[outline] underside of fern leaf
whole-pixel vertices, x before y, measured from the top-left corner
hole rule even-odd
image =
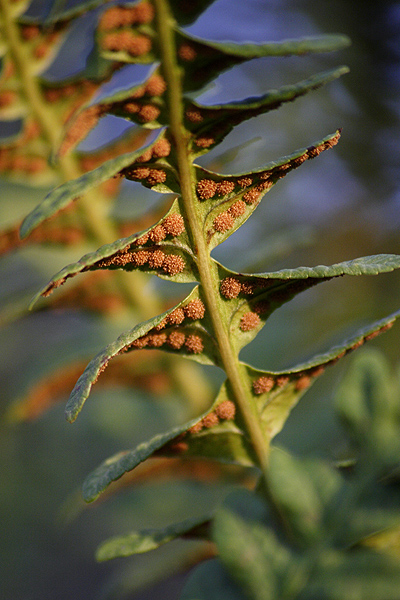
[[[48,295],[73,276],[89,271],[116,270],[154,274],[169,281],[195,284],[191,292],[176,305],[125,332],[102,350],[89,364],[75,386],[67,406],[67,419],[74,422],[93,386],[112,358],[123,353],[146,349],[164,351],[223,369],[226,378],[210,408],[199,416],[103,462],[84,483],[84,498],[91,502],[113,482],[151,456],[174,456],[214,460],[257,469],[262,479],[267,479],[271,439],[281,430],[292,408],[325,368],[392,325],[399,312],[373,324],[329,352],[285,371],[258,370],[240,360],[240,350],[253,340],[273,312],[302,292],[320,283],[345,275],[374,275],[400,268],[400,256],[386,254],[366,257],[328,266],[302,267],[265,273],[237,273],[216,261],[210,254],[246,222],[278,181],[308,161],[337,145],[340,129],[317,141],[307,140],[305,147],[253,171],[225,175],[201,166],[194,161],[214,148],[240,123],[283,106],[347,73],[347,67],[333,69],[258,96],[224,104],[202,105],[193,96],[225,69],[250,59],[337,50],[347,45],[347,38],[339,36],[255,45],[208,42],[188,35],[182,27],[197,17],[211,2],[198,2],[187,14],[181,10],[184,3],[156,0],[124,6],[106,7],[100,12],[91,59],[111,78],[104,88],[79,105],[64,127],[61,155],[65,155],[102,116],[113,115],[152,131],[141,148],[133,147],[54,189],[24,221],[20,235],[26,236],[82,195],[110,179],[135,181],[156,192],[175,195],[164,215],[148,228],[99,247],[58,272],[33,299]],[[47,17],[50,23],[73,17],[73,12],[56,5]],[[161,543],[194,527],[193,522],[160,536]],[[139,63],[143,69],[143,81],[130,81],[131,66]],[[96,6],[94,2],[79,6],[84,12]]]

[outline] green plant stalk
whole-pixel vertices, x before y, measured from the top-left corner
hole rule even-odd
[[[41,128],[42,134],[51,150],[57,149],[63,134],[63,128],[53,109],[45,101],[37,79],[30,70],[30,56],[12,14],[9,0],[0,0],[0,15],[3,21],[3,35],[7,43],[22,84],[22,92],[35,117]],[[118,232],[102,210],[102,205],[106,205],[106,199],[99,190],[90,190],[78,199],[78,213],[87,235],[91,237],[98,247],[112,242],[119,237]],[[142,273],[136,272],[128,278],[125,273],[116,270],[115,275],[117,287],[124,298],[127,306],[139,311],[142,319],[146,320],[161,312],[162,308],[154,294],[145,291],[148,280]],[[174,383],[184,397],[189,399],[196,409],[203,410],[209,403],[210,395],[208,386],[194,367],[190,365],[185,367],[191,369],[191,377],[186,377],[181,364],[174,356],[165,356],[161,361],[167,363]],[[73,153],[58,158],[54,167],[63,181],[75,179],[83,174]],[[194,387],[191,382],[192,376],[197,383]]]
[[[181,76],[176,61],[176,51],[173,32],[174,20],[171,14],[166,0],[155,0],[158,34],[164,74],[166,81],[170,115],[170,128],[176,148],[182,199],[185,207],[206,306],[212,322],[223,366],[231,386],[260,467],[267,480],[269,447],[264,437],[253,398],[245,385],[246,377],[231,346],[227,329],[222,313],[219,298],[219,280],[217,270],[210,260],[209,253],[196,213],[196,197],[194,171],[189,158],[188,136],[183,123],[183,113]]]

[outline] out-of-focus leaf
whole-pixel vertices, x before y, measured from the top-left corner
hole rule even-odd
[[[339,415],[347,426],[350,434],[364,450],[368,448],[375,455],[380,455],[382,460],[391,455],[395,457],[399,450],[397,441],[399,432],[398,419],[399,415],[398,398],[398,391],[392,382],[388,366],[382,355],[376,352],[370,351],[357,356],[341,384],[336,394],[336,405]]]
[[[23,394],[11,403],[5,414],[5,421],[9,423],[16,423],[22,421],[31,421],[39,418],[57,403],[69,396],[71,390],[87,364],[87,361],[77,361],[57,367],[53,370],[44,374],[36,381],[31,381],[29,389],[25,389]],[[142,355],[134,357],[128,354],[121,356],[118,361],[113,361],[107,368],[98,382],[99,387],[106,387],[125,386],[143,389],[152,393],[156,396],[164,395],[169,389],[171,384],[165,371],[165,367],[161,362],[157,361],[153,351],[152,360]]]
[[[256,505],[262,501],[247,493],[247,506],[236,506],[229,502],[230,497],[225,501],[225,505],[217,510],[213,523],[213,538],[217,545],[221,560],[224,564],[232,578],[242,587],[248,597],[257,600],[275,600],[279,598],[295,598],[303,587],[308,575],[304,564],[299,558],[280,542],[272,529],[255,517],[262,510]]]
[[[96,552],[96,558],[100,561],[147,552],[155,549],[168,542],[180,537],[202,537],[202,532],[205,533],[212,515],[205,516],[187,519],[181,522],[172,524],[161,529],[152,529],[140,531],[134,531],[129,534],[112,538],[102,543]]]
[[[400,526],[396,527],[392,527],[371,535],[362,541],[362,545],[371,548],[376,551],[391,555],[400,560]]]
[[[341,600],[345,599],[360,600],[375,600],[379,598],[387,600],[397,600],[400,583],[400,562],[373,551],[364,550],[342,553],[327,550],[321,553],[308,584],[299,596],[299,600]]]
[[[269,485],[276,504],[286,516],[291,528],[300,544],[308,543],[312,544],[327,534],[322,525],[323,511],[323,505],[314,484],[313,478],[311,474],[312,465],[307,464],[283,451],[275,450],[271,453],[269,473]]]
[[[247,600],[248,596],[244,594],[229,575],[219,559],[211,559],[197,566],[190,575],[183,589],[179,600]]]

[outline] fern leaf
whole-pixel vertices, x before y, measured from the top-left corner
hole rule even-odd
[[[153,550],[164,544],[180,537],[191,538],[198,538],[200,533],[202,538],[211,518],[211,515],[187,519],[184,521],[170,525],[162,529],[156,529],[139,531],[135,531],[126,535],[112,538],[103,542],[97,550],[96,555],[97,560],[102,561],[124,556],[129,556],[135,554],[139,554]]]
[[[204,106],[192,101],[187,104],[185,113],[188,127],[193,131],[194,137],[191,149],[195,157],[207,152],[220,143],[235,126],[251,118],[279,108],[283,104],[294,100],[340,77],[348,72],[348,67],[340,67],[336,69],[318,74],[296,84],[281,87],[277,90],[272,90],[261,96],[230,103]]]

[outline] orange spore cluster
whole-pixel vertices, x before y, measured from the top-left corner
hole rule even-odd
[[[271,377],[266,376],[262,376],[253,382],[253,390],[254,394],[259,395],[271,391],[274,386],[275,382],[273,378]]]
[[[156,158],[160,158],[169,156],[171,149],[171,145],[169,141],[167,139],[163,138],[163,139],[158,140],[155,144],[152,150],[152,157]]]
[[[167,334],[162,332],[163,333],[152,333],[152,334],[148,336],[148,346],[153,347],[157,348],[161,347],[166,343],[167,339]]]
[[[216,193],[219,196],[225,196],[229,194],[234,190],[235,186],[234,182],[226,180],[223,180],[217,184]]]
[[[203,121],[203,117],[200,112],[199,110],[193,109],[187,109],[185,113],[186,118],[191,122],[196,123],[202,122]]]
[[[42,294],[43,297],[48,297],[53,291],[55,289],[59,287],[64,284],[67,278],[65,277],[63,278],[62,278],[57,281],[53,282],[50,284],[49,284],[47,288]]]
[[[218,424],[219,422],[218,416],[213,412],[212,412],[207,415],[201,420],[203,427],[207,428],[211,428]]]
[[[273,186],[273,182],[270,180],[266,180],[256,185],[254,189],[258,192],[263,192],[267,191]]]
[[[281,388],[288,384],[290,380],[290,377],[286,375],[279,375],[275,380],[275,382],[278,388]]]
[[[205,307],[203,302],[199,299],[194,299],[184,306],[183,309],[185,316],[193,320],[203,319],[205,312]]]
[[[260,192],[255,189],[251,189],[244,194],[242,198],[248,204],[254,204],[258,200],[260,196]]]
[[[207,136],[203,136],[196,139],[195,138],[195,143],[197,147],[205,149],[208,148],[214,144],[215,144],[215,138],[210,136],[206,137]]]
[[[239,179],[238,178],[237,182],[240,187],[243,188],[250,187],[248,186],[252,185],[253,181],[250,177],[243,177]]]
[[[149,234],[149,238],[152,242],[157,243],[158,243],[165,239],[166,235],[166,232],[163,226],[164,225],[157,225],[151,230]]]
[[[220,287],[221,294],[227,299],[232,299],[236,298],[240,294],[242,287],[241,283],[238,279],[231,277],[227,277],[222,280]]]
[[[295,388],[298,392],[299,391],[306,389],[311,385],[312,379],[311,377],[305,374],[304,374],[297,379],[295,383]]]
[[[153,20],[154,16],[154,8],[152,4],[144,1],[135,6],[136,17],[138,24],[145,24],[149,23]]]
[[[167,339],[167,343],[172,349],[176,350],[180,350],[184,343],[186,337],[184,333],[176,330],[174,331],[173,331],[169,334]]]
[[[227,231],[231,229],[234,225],[235,219],[229,211],[223,211],[214,218],[213,223],[214,229],[218,232],[222,233]]]
[[[141,179],[145,179],[149,176],[150,170],[148,167],[136,167],[138,168],[130,169],[125,171],[126,175],[127,175],[133,178],[141,180]]]
[[[145,88],[145,93],[151,96],[161,96],[165,91],[167,86],[165,80],[161,75],[157,74],[153,74],[146,83]]]
[[[129,114],[138,114],[141,107],[142,106],[138,103],[129,101],[131,102],[127,102],[124,106],[124,110]]]
[[[236,410],[235,404],[229,400],[224,400],[211,412],[194,425],[189,429],[189,433],[194,434],[198,433],[204,429],[204,428],[208,429],[214,427],[220,423],[220,421],[226,421],[233,420],[235,416]]]
[[[215,181],[208,179],[203,179],[197,182],[196,188],[199,199],[204,200],[209,199],[215,196],[217,188],[217,184]]]
[[[173,236],[171,237],[176,237],[181,234],[185,231],[185,226],[183,217],[177,213],[172,213],[163,220],[162,224],[167,234]]]
[[[256,287],[256,285],[254,282],[248,281],[243,281],[241,284],[241,290],[244,295],[253,295]]]
[[[172,276],[180,273],[184,271],[185,267],[185,263],[183,259],[180,255],[168,254],[165,259],[163,265],[163,269],[167,274]]]
[[[150,267],[150,268],[155,269],[162,268],[165,258],[165,253],[160,250],[153,250],[155,251],[149,253],[148,259],[148,263]]]
[[[191,334],[186,337],[184,345],[185,345],[186,350],[190,353],[196,354],[200,354],[203,350],[204,349],[204,345],[202,340],[201,337],[195,334]]]
[[[241,317],[240,324],[240,329],[244,332],[250,331],[256,328],[260,323],[260,318],[257,313],[253,312],[247,312]]]
[[[184,321],[185,317],[185,313],[183,309],[184,308],[179,307],[175,309],[167,316],[167,322],[172,325],[178,325],[182,323]]]
[[[233,203],[229,209],[229,213],[235,218],[237,218],[243,215],[246,211],[246,204],[242,200],[237,200],[234,204]]]
[[[194,60],[197,56],[197,52],[196,51],[193,47],[186,43],[182,43],[178,50],[178,55],[181,60],[189,62]]]
[[[42,42],[41,42],[34,48],[33,53],[34,57],[38,59],[42,59],[43,58],[47,55],[51,48],[50,44],[48,42],[44,41]]]
[[[32,40],[36,38],[40,35],[40,29],[38,26],[34,25],[25,25],[21,27],[21,35],[23,39],[27,41]]]
[[[142,245],[146,244],[149,238],[149,233],[147,232],[135,240],[135,245]]]
[[[101,40],[101,45],[104,50],[115,51],[125,51],[132,56],[141,56],[148,53],[151,49],[152,45],[152,41],[149,37],[142,35],[135,35],[130,31],[125,30],[121,31],[118,31],[105,34]]]
[[[148,23],[152,21],[154,17],[154,8],[149,2],[142,2],[139,4],[130,8],[119,6],[115,6],[105,11],[102,15],[98,27],[100,31],[106,31],[123,27],[127,27],[135,24],[139,25]]]
[[[13,103],[14,103],[18,96],[17,96],[16,92],[9,90],[7,90],[0,93],[0,109],[9,106]]]
[[[138,116],[141,122],[146,123],[148,123],[157,119],[160,113],[160,109],[157,106],[149,104],[148,104],[141,106],[138,112]]]
[[[147,183],[152,186],[163,183],[166,181],[167,176],[165,171],[164,170],[156,169],[150,169],[149,174],[147,178]]]
[[[145,150],[136,160],[131,166],[124,169],[119,174],[131,179],[147,179],[147,182],[152,186],[166,181],[167,177],[166,172],[162,169],[140,166],[134,166],[138,163],[150,162],[150,160],[165,157],[169,155],[171,148],[171,144],[167,139],[163,138],[154,144],[154,146]]]
[[[216,407],[215,412],[218,417],[223,420],[233,420],[235,416],[236,410],[235,404],[231,401],[229,400],[225,400],[222,402]]]

